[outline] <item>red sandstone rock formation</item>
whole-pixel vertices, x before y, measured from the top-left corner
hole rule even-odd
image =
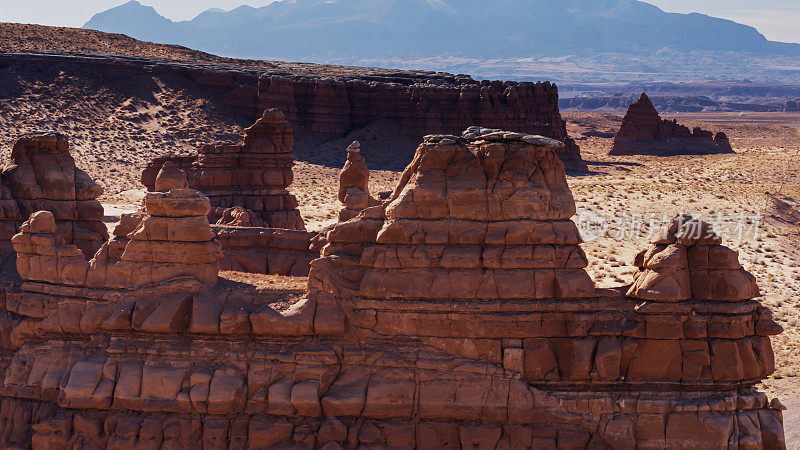
[[[55,236],[66,244],[73,244],[84,253],[86,258],[90,258],[108,238],[108,232],[103,221],[103,208],[96,198],[102,195],[103,189],[98,185],[83,171],[77,168],[70,154],[67,137],[54,132],[45,131],[22,136],[13,147],[10,163],[2,170],[2,200],[2,214],[0,230],[0,250],[11,251],[10,240],[22,223],[33,213],[39,211],[50,211],[55,219]]]
[[[345,208],[339,213],[339,221],[346,221],[356,216],[361,211],[368,207],[375,206],[381,203],[371,195],[369,188],[369,172],[365,161],[361,155],[360,150],[360,144],[354,141],[347,149],[347,160],[339,175],[339,185],[338,198]]]
[[[395,341],[405,339],[469,359],[489,361],[524,380],[524,385],[510,384],[508,401],[499,401],[511,422],[530,423],[531,432],[520,439],[533,447],[620,448],[726,447],[732,442],[766,448],[784,448],[779,402],[771,402],[753,389],[754,383],[775,370],[768,336],[781,332],[765,308],[750,299],[754,292],[745,288],[736,296],[718,280],[740,278],[742,274],[727,254],[727,266],[718,255],[700,262],[703,252],[726,253],[717,245],[683,235],[679,243],[696,255],[692,284],[700,294],[693,299],[654,295],[644,304],[637,298],[648,286],[630,289],[634,298],[607,291],[595,291],[582,269],[586,264],[571,217],[575,209],[560,166],[548,141],[518,134],[472,128],[460,139],[453,136],[429,137],[420,148],[389,203],[365,210],[360,216],[331,229],[322,258],[312,263],[310,290],[317,295],[318,309],[344,305],[350,327],[361,340]],[[439,375],[418,382],[418,399],[406,404],[423,417],[449,417],[486,422],[486,416],[473,412],[466,389]],[[581,416],[582,430],[564,428],[559,419],[535,419],[553,413],[541,411],[540,394],[550,395],[572,415]],[[489,448],[503,446],[502,436],[518,439],[511,427],[486,428],[496,430],[499,441],[484,434]],[[680,282],[666,274],[658,285],[665,292],[680,291]],[[647,259],[653,270],[661,269],[657,256]],[[433,447],[447,445],[447,439],[438,435]],[[716,268],[726,268],[727,274],[710,274]],[[449,408],[437,409],[445,398]]]
[[[690,130],[686,127],[678,124],[675,120],[666,120],[661,118],[647,95],[643,93],[637,102],[629,107],[620,129],[616,135],[610,155],[649,154],[658,155],[734,153],[726,135],[721,132],[715,135],[708,131],[697,128]]]
[[[647,300],[670,301],[680,301],[692,299],[699,299],[713,301],[743,301],[753,299],[760,294],[754,277],[743,269],[738,260],[738,253],[721,245],[721,239],[708,224],[693,219],[689,216],[679,216],[653,243],[653,247],[638,254],[634,264],[641,269],[635,276],[633,285],[628,292],[628,296]]]
[[[7,447],[62,448],[362,448],[785,448],[780,403],[756,391],[755,385],[774,370],[769,337],[782,331],[758,301],[731,298],[712,276],[691,279],[691,293],[709,281],[712,295],[691,299],[626,297],[619,291],[597,290],[583,269],[587,263],[572,216],[576,209],[555,149],[560,143],[541,137],[475,129],[462,136],[428,136],[389,201],[331,229],[321,258],[313,262],[307,293],[278,289],[250,290],[228,284],[213,287],[179,276],[133,290],[68,285],[61,280],[45,285],[33,279],[3,284],[6,313],[0,315],[0,345],[7,355],[0,398],[0,441]],[[715,239],[695,238],[676,229],[657,245],[685,247],[692,270],[739,270]],[[153,194],[141,223],[127,216],[120,231],[154,229],[143,225],[152,215],[205,218],[184,189]],[[31,217],[23,231],[33,242],[54,229],[54,219],[44,212]],[[672,267],[656,252],[640,264],[654,271]]]
[[[580,241],[577,229],[570,219],[575,213],[574,201],[567,186],[562,163],[555,156],[553,144],[547,153],[540,147],[556,142],[543,138],[492,130],[470,137],[482,143],[469,148],[464,140],[448,136],[429,136],[403,174],[399,185],[385,207],[385,219],[366,223],[381,227],[374,244],[363,247],[359,264],[363,274],[359,284],[360,290],[349,294],[383,297],[416,297],[422,293],[439,298],[490,298],[501,299],[593,296],[594,286],[585,271],[586,257],[577,245]],[[354,236],[343,235],[349,228],[341,224],[329,234],[329,251],[349,239],[363,239],[374,234],[356,230]],[[509,229],[514,230],[510,239],[505,236]],[[506,252],[505,246],[514,246],[513,250]],[[540,146],[538,153],[531,150],[535,146]]]
[[[238,207],[248,209],[267,227],[284,229],[305,230],[297,205],[297,200],[286,190],[293,180],[292,168],[294,160],[291,154],[293,143],[292,131],[282,113],[274,108],[264,112],[261,118],[252,126],[246,130],[242,143],[235,145],[207,145],[201,148],[195,156],[166,156],[153,160],[142,174],[142,183],[150,190],[154,189],[155,177],[164,164],[168,162],[175,164],[187,172],[189,186],[202,192],[209,197],[212,207],[210,218],[214,223],[221,218],[227,208]]]
[[[20,277],[27,281],[86,287],[97,289],[127,289],[153,285],[177,279],[191,279],[209,287],[216,284],[221,250],[207,221],[209,201],[198,192],[186,189],[175,189],[162,192],[147,193],[144,214],[128,215],[115,232],[115,238],[103,244],[92,260],[87,261],[76,246],[60,244],[56,237],[56,222],[51,212],[43,211],[35,213],[20,228],[20,233],[11,239],[17,254],[17,267]],[[161,181],[163,170],[155,184],[160,187],[172,185],[173,181]]]
[[[306,232],[295,198],[287,190],[293,179],[292,132],[282,113],[273,109],[265,111],[256,124],[246,130],[243,142],[238,145],[208,145],[201,148],[196,156],[167,156],[153,160],[142,174],[142,183],[151,190],[156,188],[156,174],[170,166],[180,167],[188,173],[188,184],[208,196],[212,206],[208,217],[215,223],[212,227],[224,251],[220,264],[223,269],[266,274],[304,276],[308,273],[310,261],[319,255],[309,249],[313,235]]]

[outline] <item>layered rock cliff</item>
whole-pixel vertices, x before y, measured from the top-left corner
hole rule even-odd
[[[442,73],[236,60],[192,62],[103,55],[1,53],[0,66],[22,73],[38,70],[37,65],[51,70],[56,67],[70,74],[78,70],[93,79],[104,73],[113,75],[99,80],[111,91],[128,80],[157,78],[169,81],[221,108],[231,108],[239,123],[254,123],[268,108],[277,108],[285,113],[295,133],[299,154],[310,151],[329,141],[347,136],[361,129],[394,127],[410,142],[417,142],[427,133],[457,133],[471,124],[543,135],[566,142],[566,147],[558,153],[568,168],[585,169],[578,147],[568,136],[558,109],[558,88],[549,83],[477,81],[467,76]],[[411,144],[405,151],[410,155],[414,151]]]

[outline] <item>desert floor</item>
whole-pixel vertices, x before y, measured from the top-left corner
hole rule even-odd
[[[789,448],[800,448],[800,249],[800,113],[698,113],[673,116],[685,125],[727,132],[737,154],[726,155],[659,157],[645,156],[607,157],[613,139],[593,136],[616,132],[622,119],[618,115],[593,113],[565,113],[570,135],[576,138],[591,171],[587,174],[570,174],[569,179],[582,220],[586,217],[606,226],[586,233],[584,246],[591,264],[588,270],[600,287],[617,286],[631,283],[633,255],[647,246],[651,219],[656,223],[683,212],[712,221],[729,246],[740,252],[741,263],[757,277],[765,303],[786,331],[773,340],[777,370],[764,384],[763,389],[786,404],[785,421]],[[94,110],[91,101],[76,95],[71,101],[87,106],[80,115],[63,117],[61,110],[68,105],[53,103],[48,108],[52,116],[37,114],[22,101],[0,102],[0,113],[14,111],[9,115],[0,114],[0,124],[7,132],[0,136],[1,159],[7,160],[11,144],[19,132],[50,125],[55,118],[61,130],[71,136],[76,163],[105,187],[106,220],[111,227],[123,212],[135,210],[145,192],[137,180],[146,161],[160,153],[189,151],[199,143],[235,138],[242,130],[236,126],[221,130],[201,125],[206,118],[214,122],[216,112],[177,93],[163,92],[171,107],[107,97],[102,103],[124,102],[116,110]],[[317,230],[335,222],[340,206],[336,198],[338,168],[297,160],[292,191],[297,197],[309,230]],[[392,190],[401,173],[396,171],[371,171],[371,189],[373,193]],[[242,274],[224,274],[228,278],[247,278]],[[407,161],[396,161],[401,168]]]

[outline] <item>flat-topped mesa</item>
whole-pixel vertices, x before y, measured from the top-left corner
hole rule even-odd
[[[653,240],[651,248],[638,254],[634,263],[640,270],[634,277],[634,282],[628,292],[628,296],[645,300],[675,302],[692,299],[714,301],[739,302],[753,299],[759,296],[759,289],[753,276],[742,268],[738,260],[738,253],[722,245],[722,240],[708,223],[696,220],[689,216],[678,216]]]
[[[63,243],[73,244],[83,252],[86,258],[90,258],[108,238],[107,228],[103,222],[103,207],[96,198],[103,194],[103,188],[98,185],[82,170],[77,168],[70,152],[67,136],[51,131],[41,131],[22,136],[13,147],[9,164],[2,170],[2,208],[0,222],[0,251],[11,251],[10,238],[18,232],[18,227],[32,214],[38,211],[50,211],[55,219],[56,229],[55,233]]]
[[[155,177],[166,162],[172,162],[188,173],[188,186],[200,191],[209,198],[212,208],[209,218],[213,223],[222,218],[227,208],[238,207],[252,211],[265,227],[296,230],[304,230],[305,226],[298,210],[296,198],[286,190],[292,184],[294,158],[291,153],[293,146],[292,130],[282,112],[276,109],[265,110],[259,121],[245,130],[243,141],[236,145],[205,145],[194,156],[168,156],[157,158],[150,162],[142,175],[142,183],[151,191],[155,189]]]
[[[178,169],[160,171],[156,185],[167,190],[163,192],[151,192],[146,195],[144,212],[124,215],[114,232],[114,238],[104,243],[92,259],[88,262],[77,247],[59,242],[55,234],[55,219],[49,211],[35,212],[20,228],[20,233],[11,238],[17,257],[17,271],[23,280],[76,287],[85,287],[97,289],[130,289],[179,281],[194,280],[196,289],[213,286],[217,282],[221,250],[209,225],[207,217],[210,207],[208,199],[197,191],[179,188],[185,183],[185,175]]]
[[[610,155],[624,155],[641,154],[666,156],[684,154],[703,154],[734,153],[725,133],[720,132],[715,135],[711,132],[696,127],[692,130],[679,124],[674,120],[662,119],[647,95],[643,93],[637,102],[629,106],[620,128],[614,139]]]
[[[339,221],[341,222],[349,220],[357,215],[361,211],[368,207],[380,205],[380,201],[371,196],[369,188],[369,171],[365,161],[360,152],[360,143],[355,141],[347,147],[347,160],[339,175],[339,185],[338,198],[345,208],[339,213]]]
[[[587,265],[586,256],[578,245],[581,241],[576,225],[570,219],[575,213],[575,203],[566,182],[563,165],[554,152],[564,144],[548,138],[474,127],[467,130],[462,137],[437,135],[426,137],[390,199],[381,206],[365,210],[362,217],[338,225],[327,235],[330,243],[323,251],[323,259],[312,264],[311,286],[324,289],[333,295],[349,295],[375,298],[442,299],[524,299],[589,297],[594,295],[594,285],[584,269]],[[331,275],[342,270],[347,272],[347,282],[334,287],[327,278],[339,279],[342,275]]]

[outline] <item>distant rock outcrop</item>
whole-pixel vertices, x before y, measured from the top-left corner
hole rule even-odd
[[[623,120],[620,130],[616,135],[610,155],[625,155],[638,154],[661,155],[734,153],[725,133],[720,132],[715,135],[711,132],[696,127],[692,130],[680,124],[675,120],[662,119],[647,95],[643,93],[637,102],[630,106]]]

